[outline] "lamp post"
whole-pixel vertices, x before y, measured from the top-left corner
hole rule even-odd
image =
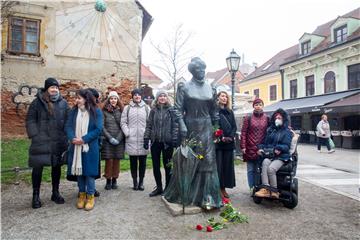
[[[233,49],[230,54],[226,59],[227,67],[231,75],[231,82],[232,100],[232,109],[234,112],[235,100],[235,77],[237,70],[238,72],[240,60],[241,58]]]

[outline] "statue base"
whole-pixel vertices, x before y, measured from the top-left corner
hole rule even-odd
[[[174,216],[184,215],[189,215],[201,213],[203,211],[202,208],[195,206],[186,206],[183,212],[183,207],[181,204],[173,203],[168,202],[164,197],[165,196],[162,196],[162,200],[167,208],[169,209],[170,213]]]

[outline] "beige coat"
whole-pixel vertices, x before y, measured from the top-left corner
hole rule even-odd
[[[329,138],[330,136],[330,126],[328,121],[321,120],[321,122],[320,120],[317,126],[317,136],[323,138]]]
[[[123,132],[125,136],[125,151],[128,155],[132,156],[136,156],[147,155],[149,152],[149,150],[144,149],[143,144],[144,146],[144,135],[145,131],[146,123],[150,110],[149,106],[146,105],[144,101],[142,101],[138,104],[131,101],[124,109],[121,115],[121,127]]]

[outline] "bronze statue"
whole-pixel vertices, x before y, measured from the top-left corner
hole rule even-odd
[[[191,81],[179,84],[176,96],[175,111],[180,128],[180,132],[183,139],[183,146],[179,147],[175,153],[173,159],[174,165],[172,178],[169,185],[164,194],[165,199],[170,202],[183,204],[183,206],[190,205],[195,205],[207,209],[218,208],[222,206],[222,202],[216,164],[215,149],[213,140],[214,126],[217,126],[219,118],[216,103],[216,91],[204,80],[206,64],[200,58],[196,57],[191,60],[188,69],[193,76]],[[190,150],[185,148],[184,143],[195,140],[198,144]]]

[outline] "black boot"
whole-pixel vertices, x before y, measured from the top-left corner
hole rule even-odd
[[[117,183],[117,179],[113,178],[112,181],[111,188],[113,189],[117,189],[118,187]]]
[[[95,197],[99,197],[100,195],[100,193],[95,189],[94,197],[95,195]]]
[[[133,190],[138,190],[138,184],[137,179],[133,178]]]
[[[157,186],[149,195],[149,197],[152,197],[160,195],[163,193],[163,190],[161,186]]]
[[[105,188],[107,190],[111,190],[111,179],[106,179],[106,183]]]
[[[65,202],[64,198],[61,196],[58,190],[59,189],[54,189],[56,190],[53,190],[51,198],[52,202],[53,201],[57,204],[64,204]]]
[[[142,178],[140,179],[139,180],[138,190],[143,191],[144,191],[143,180]]]
[[[34,209],[40,208],[42,204],[41,203],[40,196],[39,198],[40,190],[38,189],[34,189],[33,192],[32,207]]]

